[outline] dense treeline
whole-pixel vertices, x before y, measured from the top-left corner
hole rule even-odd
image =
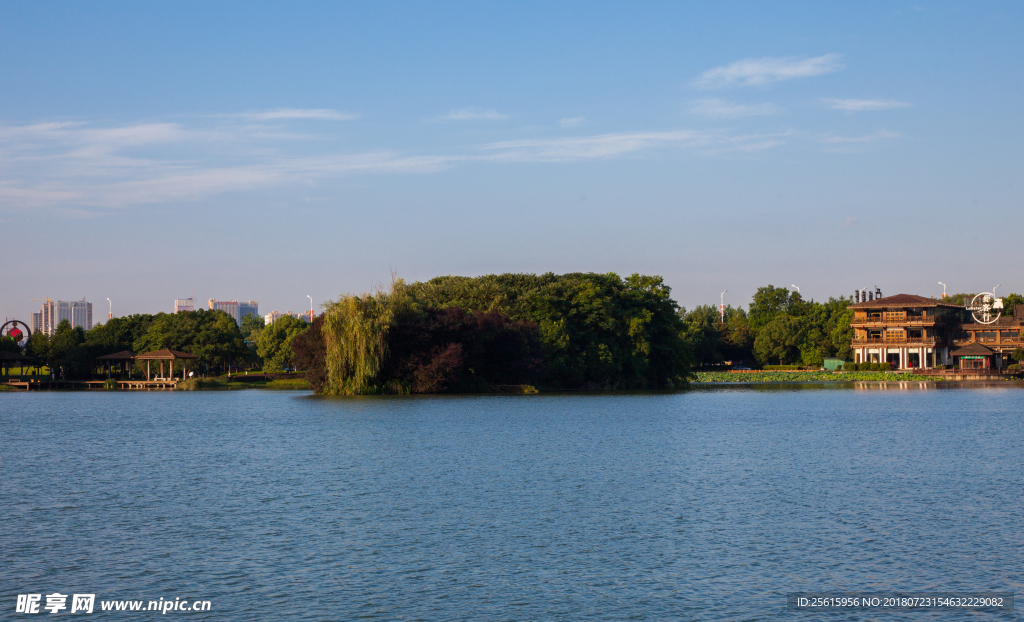
[[[804,301],[798,293],[769,285],[758,289],[747,311],[727,306],[724,323],[718,311],[714,306],[701,306],[682,314],[685,338],[692,350],[696,364],[705,366],[731,361],[758,365],[773,364],[800,364],[819,367],[825,357],[850,358],[853,332],[850,322],[853,312],[847,308],[853,301],[849,298],[831,298],[826,302]]]
[[[272,332],[263,331],[262,319],[249,315],[242,324],[249,333],[243,336],[242,329],[223,311],[196,310],[174,314],[140,314],[111,319],[87,331],[80,326],[72,328],[67,321],[62,321],[51,337],[39,332],[33,333],[25,348],[25,353],[36,358],[38,366],[46,366],[55,374],[62,372],[66,378],[89,378],[101,370],[95,358],[123,351],[142,353],[166,348],[196,355],[196,370],[202,373],[218,373],[232,366],[257,366],[262,364],[270,370],[279,370],[291,365],[291,342],[297,333],[305,329],[307,323],[289,317],[274,323]]]
[[[325,313],[310,324],[288,315],[265,327],[262,318],[247,315],[239,326],[221,310],[118,317],[87,332],[63,321],[53,336],[33,334],[24,351],[52,369],[62,369],[68,377],[85,377],[97,372],[96,357],[124,350],[140,353],[165,348],[196,354],[196,371],[218,373],[232,366],[262,367],[263,371],[306,370],[306,378],[316,393],[338,394],[479,392],[507,385],[534,385],[546,389],[616,388],[625,389],[685,386],[695,368],[732,364],[821,366],[825,357],[851,359],[851,299],[841,297],[822,302],[806,301],[796,292],[769,285],[758,289],[748,308],[726,306],[724,322],[715,306],[705,305],[689,310],[678,307],[661,277],[586,273],[548,275],[510,274],[469,277],[447,276],[410,284],[396,279],[388,291],[343,296],[325,305]],[[1024,298],[1011,293],[1003,299],[1009,315]],[[955,294],[947,300],[954,304],[968,304],[973,294]],[[0,350],[17,351],[17,343],[0,338]]]
[[[691,370],[691,357],[682,336],[683,322],[662,278],[636,275],[623,279],[614,274],[579,273],[562,275],[505,274],[480,277],[442,277],[408,285],[398,279],[389,291],[360,296],[345,295],[327,306],[319,337],[313,330],[299,342],[303,351],[319,351],[321,347],[307,342],[322,337],[324,383],[318,392],[334,394],[477,391],[501,385],[539,385],[548,389],[605,388],[652,388],[685,384]],[[302,357],[303,361],[315,365],[315,357]]]

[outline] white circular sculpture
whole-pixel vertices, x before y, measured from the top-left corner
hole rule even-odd
[[[976,323],[987,324],[995,323],[1001,315],[1003,307],[1003,300],[1000,298],[995,298],[992,293],[979,293],[972,299],[971,304],[968,308],[972,313],[972,316]]]

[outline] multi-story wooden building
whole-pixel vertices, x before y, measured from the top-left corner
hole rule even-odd
[[[852,304],[849,308],[855,312],[851,322],[854,330],[852,345],[855,362],[888,362],[898,369],[926,369],[945,364],[967,369],[1005,367],[1016,349],[1023,347],[1022,336],[1024,329],[1024,306],[1016,306],[1014,317],[1001,317],[990,323],[975,322],[970,308],[946,303],[941,300],[906,294],[900,294]]]
[[[1024,330],[1024,305],[1016,305],[1013,317],[999,317],[996,321],[987,324],[971,321],[972,315],[969,309],[965,309],[964,316],[966,321],[953,327],[953,331],[951,336],[953,349],[951,353],[956,367],[964,369],[993,368],[1002,368],[1008,365],[1015,350],[1024,347],[1021,337]]]
[[[948,304],[939,300],[908,294],[899,294],[850,305],[855,314],[851,322],[854,330],[852,346],[855,362],[890,362],[896,368],[930,368],[947,363],[950,351],[950,326],[961,323],[964,307]]]

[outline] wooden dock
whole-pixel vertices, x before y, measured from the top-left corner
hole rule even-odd
[[[105,390],[107,381],[99,380],[82,381],[78,380],[51,380],[31,379],[27,380],[19,379],[11,379],[0,383],[17,390],[31,391],[40,390]],[[162,380],[115,380],[118,390],[174,390],[179,380],[164,379]]]

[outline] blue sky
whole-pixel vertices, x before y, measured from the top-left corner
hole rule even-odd
[[[1022,225],[1022,5],[1015,3],[447,3],[5,3],[0,6],[0,214],[7,230],[2,315],[27,319],[41,298],[93,300],[100,319],[110,297],[116,314],[170,311],[174,297],[257,299],[263,311],[285,311],[385,282],[392,268],[409,281],[445,274],[588,271],[662,274],[682,305],[716,304],[725,288],[727,302],[746,305],[759,284],[800,285],[804,296],[822,299],[876,284],[887,293],[938,294],[943,280],[954,291],[1024,291],[1016,261]]]

